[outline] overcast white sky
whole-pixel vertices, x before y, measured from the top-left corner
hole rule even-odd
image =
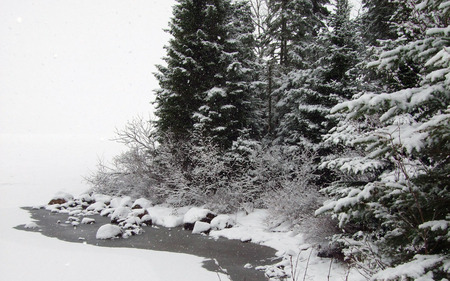
[[[171,17],[174,0],[0,0],[0,189],[3,195],[7,194],[8,184],[20,185],[37,194],[44,188],[67,190],[83,189],[82,178],[95,168],[98,156],[108,159],[122,151],[123,147],[109,141],[114,135],[115,128],[121,128],[136,115],[145,115],[152,111],[150,103],[153,97],[153,90],[159,86],[152,74],[165,53],[163,48],[169,37],[164,31]]]
[[[167,43],[168,35],[161,30],[166,27],[171,15],[172,0],[11,0],[0,0],[0,132],[15,134],[68,134],[75,135],[86,134],[110,136],[116,127],[121,127],[135,115],[148,113],[151,109],[149,102],[152,98],[152,90],[158,86],[151,73],[155,71],[154,66],[164,54],[163,45]]]

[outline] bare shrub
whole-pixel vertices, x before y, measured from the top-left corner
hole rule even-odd
[[[273,147],[265,151],[262,157],[258,158],[257,172],[262,178],[262,182],[267,190],[261,198],[265,206],[272,211],[272,222],[290,221],[293,224],[298,224],[307,218],[314,217],[314,212],[321,204],[323,199],[314,183],[316,165],[314,162],[315,157],[314,153],[307,151],[301,151],[297,149],[289,147]]]
[[[154,168],[155,166],[153,160],[157,150],[157,143],[154,134],[154,129],[152,121],[146,121],[141,117],[137,117],[129,122],[123,130],[117,130],[115,141],[125,144],[129,149],[117,156],[109,163],[99,160],[96,171],[84,178],[92,187],[94,191],[114,195],[128,195],[138,197],[154,198],[157,194],[157,190],[162,178]]]

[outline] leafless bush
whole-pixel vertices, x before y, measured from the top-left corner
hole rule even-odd
[[[264,205],[272,211],[272,219],[274,222],[279,221],[289,221],[294,224],[299,224],[304,220],[313,216],[314,212],[322,202],[323,198],[319,193],[317,188],[314,183],[316,165],[314,162],[315,156],[312,152],[295,150],[288,147],[273,147],[264,153],[263,157],[259,158],[258,170],[257,174],[261,175],[263,183],[266,185],[266,191],[262,198]]]
[[[157,149],[157,143],[154,134],[154,129],[152,121],[145,121],[142,117],[138,117],[129,122],[123,130],[117,130],[115,141],[122,143],[129,147],[127,151],[117,156],[109,163],[100,160],[97,166],[97,170],[93,173],[84,179],[92,186],[95,191],[107,194],[120,195],[143,196],[149,198],[154,198],[157,194],[158,187],[162,179],[158,173],[155,173],[153,159]]]

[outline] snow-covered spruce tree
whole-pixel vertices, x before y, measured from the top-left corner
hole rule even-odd
[[[253,28],[249,5],[243,2],[233,2],[226,0],[215,1],[211,0],[180,0],[174,8],[174,16],[170,24],[170,32],[173,37],[167,47],[166,66],[159,66],[159,71],[156,75],[160,83],[161,89],[157,91],[157,109],[156,113],[159,118],[157,125],[159,131],[162,135],[168,133],[177,140],[185,141],[190,138],[195,131],[206,138],[212,138],[223,150],[231,147],[232,141],[236,140],[241,129],[252,128],[253,134],[258,135],[256,116],[254,108],[258,103],[252,91],[252,82],[256,80],[254,63],[255,59],[254,49]]]
[[[228,149],[244,130],[248,130],[253,138],[259,137],[261,120],[257,111],[261,106],[257,87],[252,83],[258,79],[258,64],[256,63],[254,29],[250,7],[247,2],[239,1],[228,6],[224,27],[223,44],[215,46],[219,54],[219,59],[224,68],[217,70],[216,77],[216,84],[201,95],[202,99],[202,104],[194,114],[195,129],[206,138],[210,138],[223,149]],[[215,11],[211,9],[207,13]]]
[[[292,49],[296,47],[307,38],[317,35],[319,27],[323,26],[323,17],[329,13],[325,6],[330,1],[326,0],[269,0],[268,4],[269,14],[268,22],[270,23],[268,30],[269,41],[271,44],[274,53],[277,57],[279,64],[286,66],[291,64],[292,59],[290,53]]]
[[[362,0],[363,7],[367,11],[362,15],[363,29],[362,36],[367,40],[370,45],[377,45],[383,40],[395,40],[398,36],[396,29],[392,22],[396,13],[398,9],[399,2],[390,0]]]
[[[327,1],[279,0],[281,1],[269,1],[270,25],[268,30],[272,51],[272,55],[278,62],[281,67],[271,68],[278,73],[272,73],[271,78],[272,98],[274,106],[273,114],[274,118],[274,136],[277,144],[298,145],[302,138],[298,133],[300,125],[294,111],[298,111],[298,87],[293,80],[299,78],[298,72],[310,67],[310,63],[317,58],[317,54],[311,52],[311,45],[317,42],[315,38],[325,26],[324,19],[328,12],[324,5]]]
[[[324,162],[321,166],[338,169],[352,177],[364,178],[359,183],[354,181],[350,184],[344,181],[336,182],[323,190],[331,197],[316,213],[331,212],[339,221],[340,226],[347,231],[335,239],[344,245],[347,258],[352,261],[366,274],[374,279],[388,280],[425,278],[439,280],[449,277],[450,205],[450,156],[450,47],[448,18],[450,2],[437,0],[419,1],[409,0],[403,2],[412,12],[409,19],[397,23],[399,39],[388,43],[390,47],[379,54],[378,60],[368,64],[381,72],[387,72],[399,81],[395,86],[384,86],[385,92],[365,92],[353,100],[344,102],[334,107],[332,112],[343,112],[347,117],[327,137],[327,141],[341,143],[355,149],[353,157],[339,158]],[[409,77],[417,76],[416,80],[402,80],[404,62],[418,70],[414,73],[409,69]],[[413,267],[417,270],[406,270]]]
[[[227,38],[227,29],[230,7],[229,1],[197,0],[178,0],[173,9],[173,17],[169,25],[169,32],[172,36],[166,49],[165,66],[158,65],[159,72],[155,74],[161,88],[156,91],[156,114],[159,118],[156,123],[160,135],[169,134],[176,140],[184,141],[190,137],[195,122],[193,115],[204,102],[204,94],[215,87],[224,83],[224,75],[227,65],[223,55],[223,46]]]
[[[316,38],[303,42],[297,49],[291,53],[294,63],[299,66],[291,70],[284,78],[284,82],[278,90],[280,98],[277,107],[279,114],[279,126],[277,130],[278,142],[294,144],[301,143],[302,146],[319,151],[320,156],[327,154],[327,150],[322,144],[322,135],[326,133],[336,124],[334,119],[329,117],[329,110],[340,101],[350,99],[356,91],[358,83],[356,66],[359,62],[359,53],[361,48],[354,22],[349,19],[350,9],[347,1],[338,0],[335,4],[335,11],[329,18],[329,29],[323,29]]]

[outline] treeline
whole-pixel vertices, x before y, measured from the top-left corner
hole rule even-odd
[[[233,1],[229,0],[177,0],[168,31],[172,36],[166,48],[165,64],[159,66],[156,75],[161,88],[156,91],[156,121],[136,119],[118,134],[118,140],[127,144],[130,150],[116,158],[111,168],[103,164],[89,180],[95,188],[103,192],[141,196],[176,205],[201,204],[219,211],[234,211],[242,208],[263,207],[273,209],[273,222],[289,221],[294,224],[315,225],[314,231],[327,233],[335,221],[339,231],[332,236],[333,245],[347,261],[368,277],[390,280],[405,278],[428,278],[439,280],[449,277],[450,207],[449,185],[450,91],[450,0],[363,0],[363,8],[357,17],[350,18],[351,8],[347,0],[262,0]],[[421,268],[417,271],[401,271],[408,266]]]

